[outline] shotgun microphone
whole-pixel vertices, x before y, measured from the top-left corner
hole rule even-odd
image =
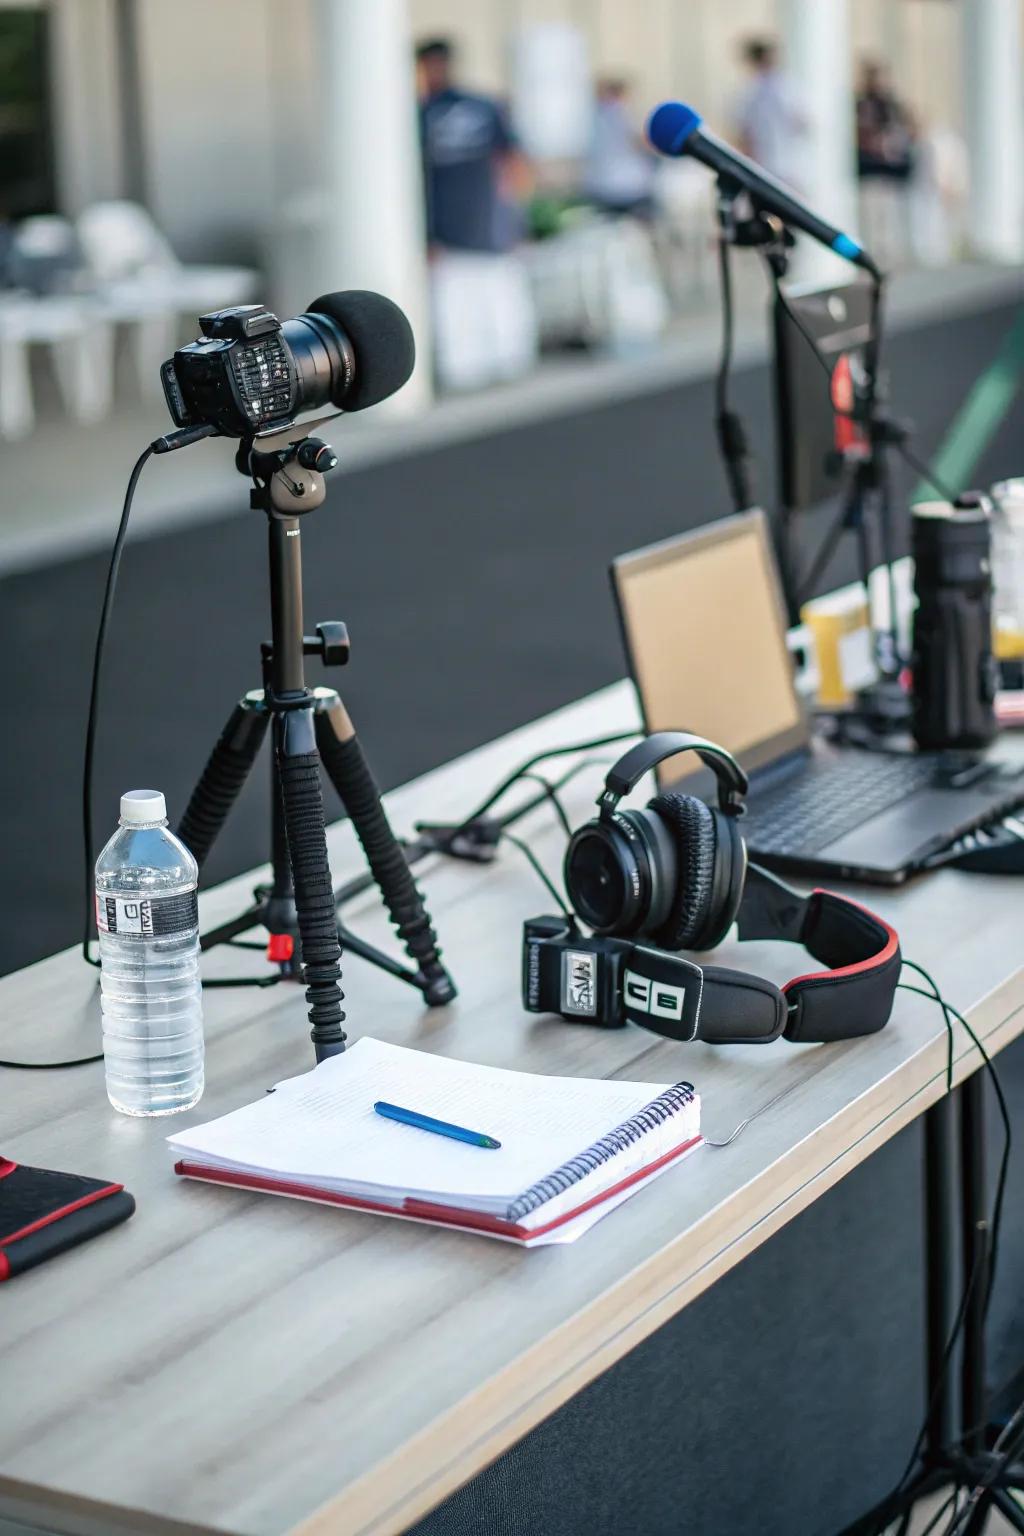
[[[700,115],[686,104],[670,101],[657,106],[647,122],[648,141],[659,152],[669,157],[693,156],[719,176],[747,192],[761,211],[778,216],[785,224],[803,232],[880,280],[881,274],[871,258],[856,241],[814,213],[788,188],[751,160],[707,130]]]

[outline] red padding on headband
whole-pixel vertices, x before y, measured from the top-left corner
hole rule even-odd
[[[833,892],[816,889],[809,898],[801,932],[801,943],[828,968],[791,979],[782,989],[790,1008],[785,1034],[792,1041],[827,1041],[869,1034],[882,1028],[889,1018],[902,963],[898,935],[890,925],[868,909]]]

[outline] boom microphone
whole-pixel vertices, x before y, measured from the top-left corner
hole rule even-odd
[[[856,241],[815,214],[784,185],[751,160],[707,130],[699,114],[686,104],[670,101],[659,105],[650,116],[647,127],[648,140],[657,151],[669,157],[692,156],[721,177],[747,192],[760,210],[777,216],[786,224],[805,233],[879,280],[882,275],[871,258]]]

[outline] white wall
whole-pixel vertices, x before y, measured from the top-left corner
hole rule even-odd
[[[74,216],[91,201],[118,196],[122,191],[123,166],[115,0],[58,0],[49,7],[52,48],[52,88],[58,205],[64,213]]]
[[[272,0],[137,0],[146,200],[182,258],[259,257],[265,224],[274,214],[276,140],[272,93],[302,89],[279,75],[270,45]]]

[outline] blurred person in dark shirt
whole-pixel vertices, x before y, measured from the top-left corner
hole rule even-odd
[[[885,177],[907,180],[913,171],[913,154],[916,130],[912,115],[895,93],[884,66],[874,61],[864,61],[856,98],[856,116],[858,173],[861,178]]]
[[[422,43],[416,51],[419,116],[431,281],[436,371],[442,388],[466,389],[521,375],[533,364],[537,349],[535,314],[526,274],[516,252],[523,234],[522,206],[532,190],[531,171],[515,140],[501,105],[487,96],[462,90],[454,81],[454,50],[449,40],[437,38]]]
[[[454,249],[501,253],[514,247],[523,232],[518,203],[529,194],[531,177],[499,103],[485,96],[466,92],[453,83],[453,47],[446,39],[435,39],[421,44],[417,51],[421,142],[424,164],[428,243]]]

